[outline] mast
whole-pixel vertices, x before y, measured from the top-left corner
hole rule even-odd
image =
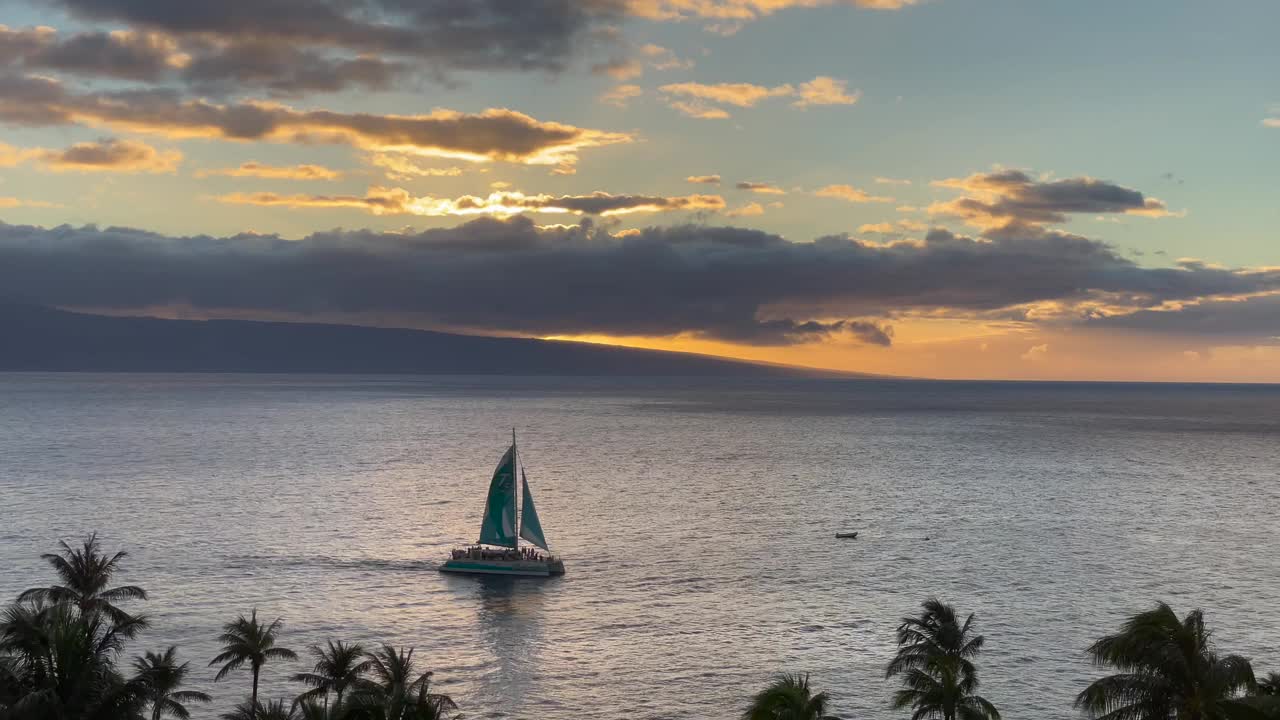
[[[513,425],[512,432],[512,481],[515,488],[515,518],[516,522],[515,527],[515,549],[519,552],[519,545],[522,516],[520,510],[522,497],[520,485],[517,476],[519,469],[518,449],[516,439],[516,431]]]

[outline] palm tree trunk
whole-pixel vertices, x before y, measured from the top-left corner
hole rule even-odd
[[[258,705],[257,701],[258,691],[260,666],[258,663],[254,663],[252,667],[253,679],[251,701],[251,709],[252,715],[255,719],[257,716]]]

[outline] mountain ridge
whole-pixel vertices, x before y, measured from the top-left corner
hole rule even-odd
[[[0,370],[14,371],[302,373],[653,376],[877,377],[863,374],[755,362],[707,355],[567,341],[469,335],[434,331],[339,324],[248,320],[179,320],[137,316],[99,315],[28,304],[0,302]]]

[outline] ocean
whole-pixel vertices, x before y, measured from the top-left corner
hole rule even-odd
[[[778,672],[807,672],[840,717],[874,720],[909,717],[888,707],[895,684],[884,679],[898,620],[935,595],[975,615],[988,644],[978,662],[982,693],[1010,719],[1078,718],[1072,699],[1096,675],[1083,650],[1130,614],[1164,599],[1180,613],[1204,607],[1220,651],[1250,655],[1259,671],[1280,670],[1280,626],[1272,612],[1280,590],[1280,387],[887,381],[194,375],[0,374],[0,598],[52,580],[39,555],[96,530],[109,548],[129,551],[119,582],[144,586],[151,599],[137,604],[154,622],[130,653],[178,645],[180,659],[191,660],[193,687],[214,694],[214,705],[195,708],[195,718],[214,718],[248,694],[248,671],[212,683],[218,628],[241,612],[285,619],[280,644],[298,650],[329,638],[408,647],[469,718],[737,718],[753,693]],[[547,538],[568,567],[563,579],[479,579],[436,572],[451,547],[475,539],[490,475],[515,429]],[[301,690],[286,678],[308,664],[282,662],[263,668],[263,697],[291,697]],[[835,540],[834,532],[857,530],[857,540]]]

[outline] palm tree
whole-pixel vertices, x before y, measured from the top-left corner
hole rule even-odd
[[[1276,672],[1271,672],[1261,681],[1257,682],[1256,694],[1266,696],[1280,696],[1280,673]]]
[[[809,685],[808,675],[784,674],[754,696],[750,705],[743,715],[743,720],[837,720],[835,716],[827,715],[826,711],[829,698],[825,692],[812,694]]]
[[[211,703],[211,697],[203,692],[184,690],[180,690],[188,672],[189,663],[178,664],[176,658],[176,647],[171,646],[162,654],[149,652],[135,660],[134,667],[137,671],[137,679],[142,683],[146,700],[151,708],[151,720],[160,720],[167,714],[185,720],[191,715],[184,704],[192,702]]]
[[[61,552],[45,554],[41,557],[50,564],[63,584],[27,590],[19,596],[18,602],[44,602],[52,604],[72,604],[78,606],[81,612],[106,614],[115,624],[127,624],[136,619],[114,605],[121,600],[146,600],[146,592],[138,586],[108,587],[112,577],[119,568],[119,562],[128,556],[123,550],[109,557],[100,551],[96,534],[91,534],[84,540],[81,548],[73,548],[64,541],[60,541]]]
[[[98,720],[122,720],[135,718],[144,704],[143,688],[137,680],[126,680],[116,669],[116,660],[125,643],[137,631],[137,625],[115,625],[96,613],[85,614],[74,604],[49,605],[39,602],[14,604],[0,616],[0,657],[4,657],[4,685],[0,687],[0,700],[6,717],[25,718],[82,718]]]
[[[1075,704],[1096,720],[1222,720],[1258,717],[1258,711],[1239,698],[1239,693],[1254,686],[1254,676],[1248,659],[1237,655],[1219,656],[1214,650],[1200,610],[1193,611],[1181,620],[1167,604],[1159,603],[1155,608],[1135,615],[1123,624],[1119,633],[1099,639],[1087,650],[1095,665],[1116,669],[1117,673],[1096,680],[1077,696]]]
[[[905,617],[897,630],[898,652],[886,669],[886,678],[902,675],[903,688],[895,693],[891,704],[894,709],[913,708],[912,720],[999,720],[1000,714],[993,704],[976,693],[978,681],[972,660],[980,653],[985,641],[984,636],[973,634],[975,616],[971,613],[961,624],[954,608],[933,597],[924,603],[920,617]]]
[[[310,646],[309,652],[316,660],[312,672],[295,674],[292,679],[313,688],[298,696],[298,702],[324,697],[324,707],[328,708],[328,695],[333,692],[336,696],[336,704],[341,705],[344,695],[348,689],[355,686],[363,677],[372,661],[367,658],[363,645],[329,641],[324,649],[317,645]]]
[[[258,710],[258,691],[260,671],[263,664],[270,659],[297,660],[297,655],[292,650],[276,646],[276,634],[282,625],[282,620],[278,618],[265,627],[256,620],[256,608],[248,619],[242,615],[234,621],[224,625],[223,632],[218,638],[223,644],[223,651],[210,662],[209,666],[224,664],[215,677],[215,681],[220,681],[233,671],[248,662],[252,671],[252,692],[249,703],[250,712]]]
[[[369,678],[361,681],[352,699],[352,713],[355,717],[371,720],[441,720],[458,707],[448,695],[430,692],[431,672],[418,673],[412,648],[399,650],[384,644],[379,650],[365,655],[369,662]]]

